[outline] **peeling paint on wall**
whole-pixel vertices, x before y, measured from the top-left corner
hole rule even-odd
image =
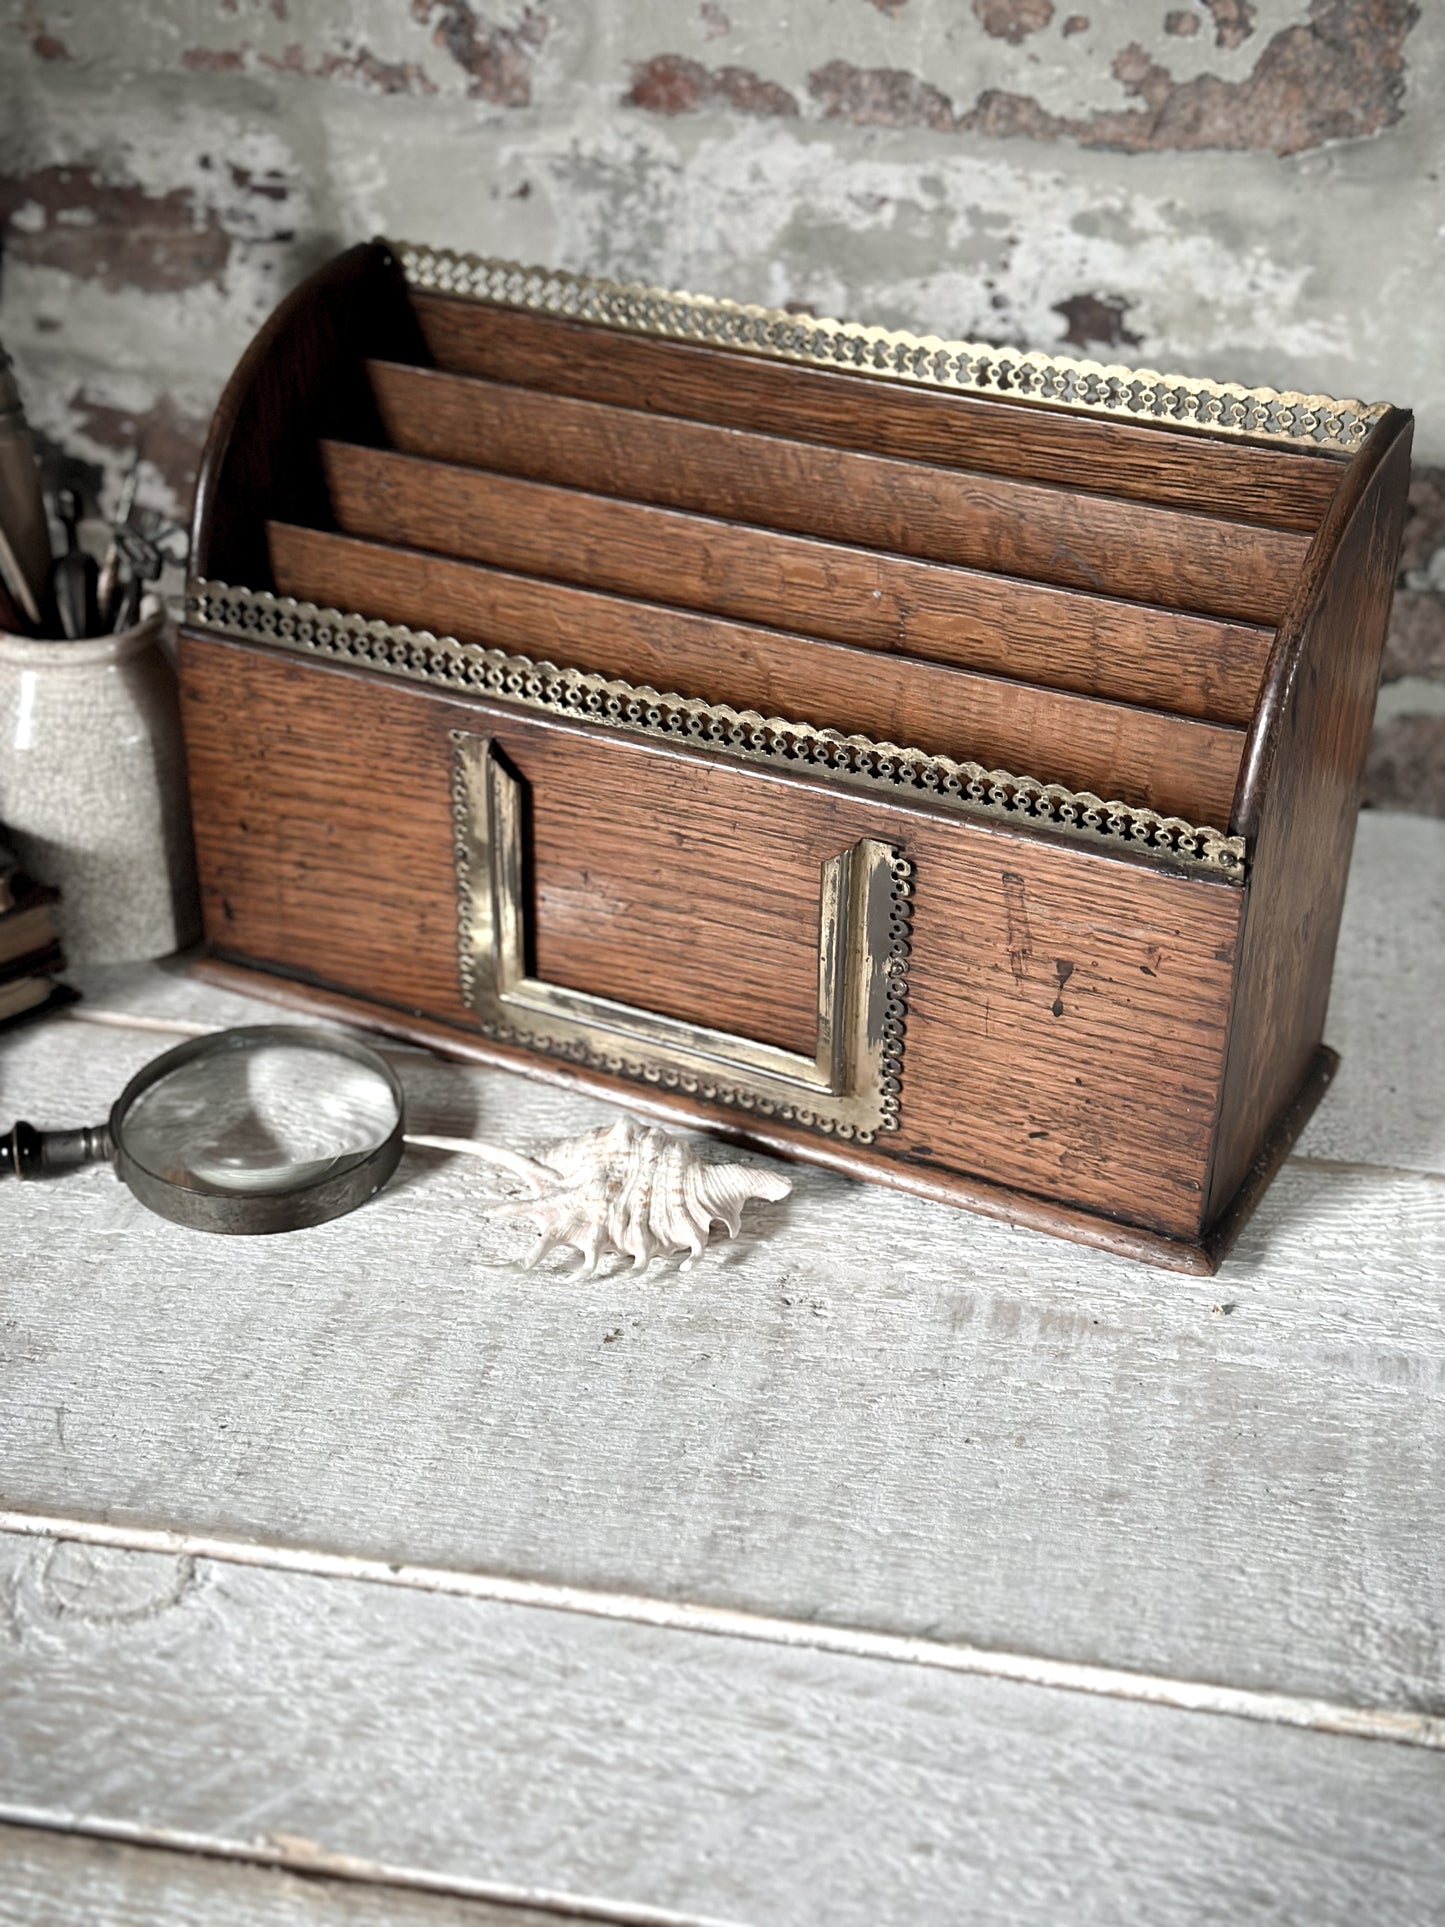
[[[1383,670],[1385,681],[1413,677],[1434,679],[1445,686],[1445,468],[1421,466],[1412,479],[1393,617]]]
[[[896,68],[859,68],[845,59],[828,62],[809,77],[809,91],[824,116],[864,126],[922,126],[936,132],[975,133],[994,139],[1064,140],[1128,152],[1213,149],[1258,150],[1286,157],[1332,142],[1373,136],[1399,120],[1404,86],[1403,42],[1420,15],[1407,0],[1313,0],[1308,24],[1288,28],[1273,37],[1246,78],[1234,82],[1206,73],[1181,83],[1137,41],[1123,47],[1110,68],[1125,95],[1143,105],[1068,117],[1051,112],[1031,95],[988,88],[964,108],[931,83]],[[1220,29],[1220,45],[1237,46],[1244,30],[1235,24]]]
[[[1214,22],[1216,45],[1234,50],[1252,35],[1258,8],[1248,0],[1202,0]]]
[[[1055,12],[1052,0],[973,0],[973,11],[988,35],[1018,46],[1027,36],[1041,31],[1051,23]]]
[[[432,26],[432,38],[468,76],[468,94],[504,106],[526,106],[531,102],[533,62],[549,31],[548,15],[528,4],[514,25],[501,24],[483,17],[465,0],[411,0],[411,13],[418,22]]]
[[[1366,768],[1363,800],[1366,807],[1402,810],[1445,817],[1445,716],[1426,715],[1397,716],[1377,725]]]
[[[1112,351],[1122,348],[1138,348],[1144,337],[1127,327],[1127,317],[1133,304],[1125,297],[1085,292],[1055,304],[1055,311],[1065,319],[1066,327],[1062,341],[1082,352],[1101,349]],[[1119,358],[1111,352],[1109,359]]]
[[[95,398],[83,387],[70,398],[77,429],[87,444],[115,457],[124,467],[137,457],[155,471],[175,502],[184,503],[190,499],[209,423],[208,418],[183,412],[169,395],[161,395],[148,409],[130,410]]]
[[[0,179],[0,221],[5,225],[7,258],[95,280],[111,291],[128,286],[156,292],[173,291],[222,279],[231,243],[212,211],[200,208],[194,195],[183,188],[157,194],[136,183],[104,180],[93,168],[43,167],[23,175]]]
[[[589,0],[148,0],[0,0],[0,323],[53,468],[110,502],[137,440],[144,503],[182,512],[201,438],[222,382],[262,318],[287,288],[336,249],[376,231],[889,325],[1415,405],[1421,461],[1386,669],[1392,688],[1445,688],[1445,376],[1436,323],[1445,295],[1445,12],[1388,0],[1115,0],[1107,9],[1036,0]],[[1437,749],[1415,706],[1386,715],[1392,746],[1371,777],[1376,797],[1433,793],[1424,768]]]
[[[668,115],[696,112],[705,106],[723,104],[743,114],[758,116],[796,116],[799,112],[797,100],[785,89],[747,69],[730,65],[710,70],[699,61],[674,54],[663,54],[635,67],[625,104]]]

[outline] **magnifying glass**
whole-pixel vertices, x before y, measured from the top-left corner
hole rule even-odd
[[[159,1215],[192,1228],[228,1234],[274,1233],[320,1224],[350,1211],[381,1189],[401,1159],[404,1125],[403,1093],[394,1071],[376,1051],[343,1036],[296,1025],[237,1027],[190,1040],[156,1058],[126,1085],[104,1125],[45,1133],[22,1121],[0,1139],[0,1176],[34,1179],[113,1159],[117,1174],[143,1204]]]

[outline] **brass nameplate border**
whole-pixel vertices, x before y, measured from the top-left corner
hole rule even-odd
[[[488,738],[453,730],[452,798],[458,905],[458,963],[462,994],[486,1036],[865,1144],[898,1128],[904,1044],[912,866],[890,845],[864,838],[822,863],[820,877],[816,1046],[810,1056],[544,980],[528,973],[527,878],[520,784]],[[638,929],[639,950],[648,934]]]
[[[846,322],[634,283],[625,283],[400,241],[386,241],[411,287],[642,335],[666,338],[950,391],[1033,403],[1106,417],[1353,453],[1388,405],[1186,376]]]
[[[975,817],[1044,829],[1104,850],[1131,850],[1181,868],[1237,883],[1246,877],[1246,840],[1139,806],[961,760],[655,689],[289,598],[197,579],[187,590],[187,620],[218,636],[261,643],[300,655],[332,661],[574,721],[580,720],[753,764],[819,777],[898,800],[921,798]]]

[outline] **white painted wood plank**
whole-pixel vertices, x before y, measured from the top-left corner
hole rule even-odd
[[[1434,1705],[1441,1671],[1441,1571],[1436,1496],[1445,1480],[1440,1280],[1445,1274],[1445,1188],[1430,1180],[1287,1171],[1225,1280],[1182,1281],[807,1171],[788,1207],[759,1216],[776,1235],[718,1251],[693,1271],[575,1281],[565,1270],[519,1271],[520,1236],[480,1220],[474,1168],[432,1161],[354,1218],[281,1240],[213,1241],[146,1218],[105,1172],[5,1200],[12,1271],[4,1304],[4,1499],[19,1509],[101,1516],[748,1607],[1372,1704]],[[487,1114],[510,1105],[525,1136],[577,1114],[548,1091],[469,1075]]]
[[[105,1172],[0,1196],[10,1275],[0,1287],[0,1447],[6,1504],[658,1595],[1392,1708],[1440,1709],[1445,1655],[1445,1585],[1435,1496],[1445,1482],[1445,1188],[1437,1180],[1294,1164],[1276,1184],[1230,1267],[1214,1282],[1184,1280],[800,1168],[795,1198],[752,1219],[757,1232],[693,1270],[575,1282],[564,1270],[518,1271],[524,1237],[480,1218],[482,1173],[459,1160],[415,1158],[377,1203],[343,1223],[277,1240],[213,1241],[146,1217]],[[0,1052],[3,1100],[58,1122],[100,1113],[122,1080],[165,1040],[59,1025],[13,1037]],[[606,1108],[498,1074],[418,1060],[406,1072],[418,1121],[435,1130],[540,1139],[602,1119]],[[236,1020],[257,1007],[154,971],[107,984],[107,997]],[[1365,921],[1408,927],[1390,893],[1423,865],[1377,863],[1366,832],[1361,857],[1383,892]]]
[[[0,1825],[0,1927],[560,1927],[557,1913],[426,1894],[290,1872],[284,1869],[37,1828]]]
[[[1297,1146],[1307,1156],[1445,1172],[1445,821],[1393,813],[1364,812],[1360,818],[1325,1037],[1342,1053],[1341,1073]]]
[[[1445,1760],[1441,1754],[856,1660],[394,1589],[28,1541],[0,1540],[0,1807],[93,1826],[176,1830],[231,1851],[347,1855],[472,1889],[781,1927],[879,1927],[920,1921],[1118,1923],[1427,1921],[1445,1888]]]

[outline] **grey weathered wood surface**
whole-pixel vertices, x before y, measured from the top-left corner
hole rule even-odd
[[[119,1841],[40,1828],[0,1825],[0,1927],[559,1927],[556,1912],[414,1892],[221,1859],[208,1854],[129,1845]]]
[[[1217,1280],[1193,1282],[800,1168],[793,1200],[751,1214],[749,1235],[692,1270],[574,1280],[565,1267],[520,1271],[527,1233],[482,1218],[490,1177],[472,1161],[415,1155],[374,1205],[339,1223],[278,1240],[214,1241],[149,1218],[105,1170],[3,1198],[8,1263],[3,1492],[11,1508],[168,1526],[713,1603],[1395,1708],[1445,1710],[1438,1494],[1445,1484],[1445,1200],[1437,962],[1445,947],[1445,829],[1424,820],[1365,819],[1332,1026],[1349,1051],[1339,1087]],[[99,1116],[124,1077],[167,1040],[61,1022],[12,1036],[0,1054],[0,1102],[48,1123]],[[606,1107],[504,1075],[414,1057],[406,1073],[419,1127],[532,1141],[601,1120]],[[96,992],[153,1009],[238,1017],[257,1008],[180,977],[144,973]]]
[[[924,1678],[905,1667],[425,1593],[142,1554],[0,1540],[8,1635],[0,1646],[0,1801],[94,1828],[123,1821],[244,1851],[320,1861],[333,1854],[473,1892],[502,1891],[624,1918],[750,1922],[759,1927],[912,1927],[912,1923],[1289,1921],[1413,1923],[1429,1921],[1445,1889],[1444,1762],[1434,1753],[972,1678]]]
[[[475,1162],[414,1153],[379,1200],[341,1223],[279,1240],[213,1241],[148,1218],[106,1172],[0,1193],[0,1492],[15,1607],[0,1611],[0,1664],[12,1712],[0,1727],[0,1809],[202,1838],[247,1852],[269,1831],[509,1894],[536,1885],[613,1908],[748,1920],[1426,1918],[1445,1808],[1445,1650],[1445,1023],[1445,826],[1422,819],[1364,818],[1328,1032],[1346,1056],[1337,1085],[1218,1279],[1173,1277],[812,1171],[696,1268],[576,1281],[565,1264],[520,1271],[526,1233],[482,1218],[491,1177]],[[126,1076],[171,1039],[62,1019],[0,1040],[0,1110],[55,1124],[97,1119]],[[403,1058],[414,1128],[529,1143],[609,1116],[592,1100],[415,1054]],[[113,1562],[107,1583],[172,1568],[152,1552],[50,1550],[22,1533],[37,1514],[123,1545],[159,1528],[226,1543],[257,1570],[196,1559],[175,1608],[106,1620],[56,1606],[54,1558]],[[90,1003],[220,1023],[263,1010],[169,970],[96,973]],[[1259,1693],[1250,1723],[1016,1684],[1036,1655],[1067,1669],[1133,1669],[1153,1680],[1095,1676],[1093,1690],[1224,1706]],[[1270,1696],[1311,1696],[1426,1743],[1387,1747],[1269,1725],[1323,1712]],[[436,1568],[413,1586],[319,1576],[327,1556]],[[639,1595],[640,1625],[589,1619],[586,1588]],[[749,1637],[703,1635],[685,1604],[758,1615]],[[529,1582],[575,1591],[570,1613],[517,1605]],[[986,1678],[919,1670],[956,1641]],[[282,1821],[245,1806],[289,1785]],[[474,1598],[417,1591],[454,1574]]]

